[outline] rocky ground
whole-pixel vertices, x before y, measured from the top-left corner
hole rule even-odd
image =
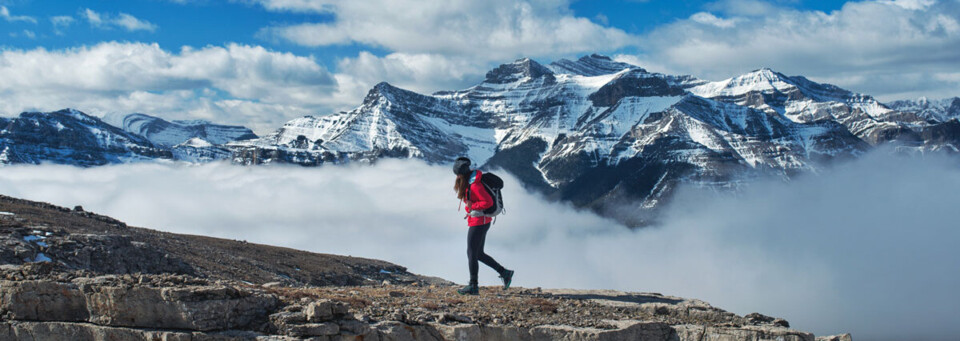
[[[0,196],[0,340],[489,340],[839,340],[851,340],[849,335],[814,338],[812,334],[791,329],[787,321],[754,313],[742,317],[700,301],[649,293],[546,289],[483,287],[480,296],[459,296],[451,282],[408,273],[405,268],[384,261],[313,253],[215,238],[173,234],[132,227],[111,218],[84,211]]]

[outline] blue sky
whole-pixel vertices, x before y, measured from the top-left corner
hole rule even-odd
[[[293,24],[305,22],[332,22],[336,17],[330,13],[318,13],[285,11],[281,12],[271,11],[253,2],[227,1],[164,1],[160,0],[132,1],[103,0],[97,1],[43,1],[22,0],[18,1],[0,1],[17,16],[27,16],[37,21],[0,21],[0,26],[7,34],[3,46],[24,49],[43,47],[49,49],[62,49],[112,40],[154,42],[167,49],[173,49],[183,46],[199,47],[232,43],[257,44],[279,51],[287,51],[303,55],[312,55],[328,65],[334,65],[338,59],[367,50],[382,56],[388,52],[373,46],[356,44],[310,47],[257,35],[262,28],[279,24]],[[570,3],[569,9],[575,16],[587,18],[604,26],[615,27],[632,34],[644,34],[659,26],[683,19],[712,7],[717,1],[609,0],[594,1],[583,0]],[[107,28],[94,26],[83,19],[87,9],[106,15],[125,13],[148,23],[155,25],[155,29],[128,29],[120,27]],[[841,8],[843,1],[780,1],[772,3],[790,8],[828,12]],[[57,27],[50,19],[57,16],[70,16],[76,20],[67,27]],[[24,29],[30,31],[33,35],[23,34]]]
[[[824,1],[802,0],[715,0],[711,1],[617,0],[598,1],[536,0],[365,0],[214,0],[70,1],[0,0],[0,78],[9,80],[0,85],[0,115],[11,116],[25,110],[54,110],[69,106],[97,115],[143,112],[173,119],[196,118],[253,126],[258,132],[270,131],[288,119],[308,114],[323,114],[356,107],[368,89],[381,80],[422,93],[468,87],[481,81],[485,72],[496,65],[527,56],[545,63],[597,52],[659,72],[691,75],[710,80],[719,80],[763,67],[832,84],[887,100],[925,96],[936,98],[960,96],[960,0]]]

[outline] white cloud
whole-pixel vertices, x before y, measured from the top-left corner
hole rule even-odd
[[[265,8],[269,10],[278,11],[308,12],[327,13],[331,13],[335,11],[335,1],[297,0],[250,0],[249,2],[259,3]]]
[[[118,26],[122,27],[129,31],[145,30],[151,32],[156,30],[156,25],[139,19],[131,15],[124,13],[120,13],[116,19],[114,19],[114,24]]]
[[[38,21],[34,18],[29,16],[15,16],[10,13],[9,9],[5,6],[0,6],[0,17],[6,21],[11,22],[15,22],[19,21],[28,22],[36,24]]]
[[[63,31],[72,24],[76,20],[70,16],[54,16],[49,18],[52,24],[55,34],[59,35],[63,35],[64,33]]]
[[[106,42],[92,46],[52,51],[41,48],[30,50],[0,50],[0,78],[6,80],[0,84],[0,92],[5,94],[0,109],[10,115],[27,110],[53,110],[72,107],[94,114],[144,112],[171,118],[203,118],[235,124],[247,124],[261,133],[275,129],[287,120],[324,109],[335,87],[335,78],[312,58],[271,51],[259,46],[232,44],[223,47],[209,46],[199,49],[185,47],[177,53],[165,50],[154,44]]]
[[[643,37],[641,59],[660,65],[672,71],[714,80],[722,79],[763,67],[768,67],[792,75],[804,75],[816,81],[839,81],[836,85],[889,100],[920,92],[932,97],[960,96],[960,83],[941,81],[915,81],[941,78],[945,74],[955,73],[960,55],[960,2],[953,0],[931,1],[876,1],[848,2],[841,9],[828,13],[817,11],[802,11],[770,5],[762,8],[748,6],[754,0],[729,0],[719,2],[707,7],[726,14],[723,19],[712,13],[698,13],[690,18],[662,26]]]
[[[780,7],[768,1],[760,0],[723,0],[707,4],[705,8],[712,11],[719,11],[729,15],[744,16],[761,16],[775,14],[782,9]]]
[[[104,22],[100,14],[90,9],[85,9],[79,14],[84,18],[93,26],[103,26]]]
[[[606,28],[587,19],[573,16],[566,1],[519,1],[507,0],[473,1],[457,0],[405,1],[263,0],[262,5],[268,9],[331,13],[336,17],[330,22],[271,27],[263,32],[267,35],[277,37],[308,46],[323,46],[354,43],[385,48],[393,52],[416,54],[433,54],[469,56],[486,61],[502,61],[522,57],[550,56],[612,50],[631,44],[634,38],[617,28]]]
[[[895,0],[891,1],[880,1],[882,2],[891,4],[902,7],[906,9],[915,10],[922,10],[927,8],[931,6],[936,3],[936,0]]]
[[[609,18],[605,15],[603,13],[599,13],[594,17],[597,22],[604,25],[609,25]]]
[[[88,8],[80,12],[81,17],[85,19],[93,26],[101,28],[119,27],[129,31],[136,31],[140,30],[154,32],[157,28],[157,26],[147,21],[139,19],[129,14],[120,12],[117,16],[112,16],[108,14],[99,13]]]
[[[370,88],[381,81],[385,81],[399,87],[427,94],[442,90],[462,89],[474,85],[482,80],[487,68],[477,64],[472,58],[455,57],[433,54],[421,54],[391,53],[381,58],[363,50],[354,58],[341,58],[337,68],[339,91],[345,105],[356,106]]]
[[[702,24],[709,25],[721,28],[729,28],[734,27],[736,23],[736,19],[723,19],[716,16],[710,13],[704,12],[698,12],[691,16],[690,19],[691,20]]]
[[[954,318],[960,314],[960,274],[951,270],[960,266],[956,206],[960,185],[956,161],[927,156],[923,159],[891,158],[880,153],[789,184],[778,181],[754,184],[735,198],[690,192],[681,193],[662,227],[630,231],[611,222],[523,191],[515,179],[503,173],[508,212],[492,228],[486,244],[487,252],[509,268],[516,269],[515,285],[530,287],[606,288],[657,292],[701,299],[743,315],[755,311],[787,318],[795,328],[823,334],[849,332],[861,340],[948,340],[960,333]],[[384,259],[409,267],[412,271],[462,282],[467,278],[465,255],[465,227],[452,192],[450,169],[411,161],[386,160],[373,166],[321,167],[243,167],[220,164],[185,166],[142,164],[81,169],[59,166],[5,167],[0,174],[4,194],[68,206],[81,205],[89,211],[110,215],[134,225],[176,232],[216,236],[322,252]],[[481,284],[495,285],[496,273],[481,267]]]
[[[423,93],[466,88],[480,82],[487,71],[495,66],[521,57],[548,58],[614,50],[635,43],[635,38],[619,29],[601,26],[586,18],[575,17],[566,0],[494,0],[490,1],[406,0],[349,1],[345,0],[251,0],[272,11],[287,11],[330,14],[334,18],[330,21],[268,27],[258,33],[262,37],[283,39],[306,46],[324,46],[354,44],[388,50],[384,56],[362,51],[357,56],[340,59],[336,76],[340,85],[336,98],[345,107],[355,107],[370,88],[382,81]]]
[[[333,75],[311,58],[267,50],[263,47],[233,44],[222,47],[184,48],[177,52],[167,51],[154,44],[107,42],[88,47],[51,51],[45,49],[0,51],[0,77],[7,79],[0,87],[6,98],[0,105],[0,111],[10,116],[23,111],[46,111],[72,107],[97,115],[144,112],[171,119],[201,118],[227,123],[248,125],[259,133],[271,132],[290,119],[304,115],[324,114],[356,107],[372,86],[381,81],[388,81],[398,86],[426,93],[446,89],[465,87],[479,81],[486,70],[463,58],[450,58],[440,55],[394,53],[380,58],[364,51],[353,58],[344,58],[338,64],[339,74]]]

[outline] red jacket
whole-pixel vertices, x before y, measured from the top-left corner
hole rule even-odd
[[[468,214],[473,210],[481,210],[481,211],[494,205],[492,197],[487,191],[481,183],[482,171],[476,170],[474,178],[468,189],[464,203],[468,198],[471,203],[464,208]],[[467,217],[468,222],[468,226],[477,226],[491,223],[492,219],[491,217],[484,217]]]

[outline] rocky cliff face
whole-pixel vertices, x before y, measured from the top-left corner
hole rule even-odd
[[[114,219],[83,211],[0,196],[0,284],[0,340],[494,340],[812,340],[850,340],[849,334],[819,339],[808,333],[791,329],[787,321],[754,313],[742,317],[700,301],[656,294],[595,290],[568,290],[482,287],[480,296],[458,296],[451,282],[408,273],[401,266],[374,260],[319,254],[212,238],[171,234],[128,226]]]
[[[169,148],[186,142],[192,139],[200,139],[215,145],[219,145],[238,140],[254,139],[258,137],[248,127],[221,125],[202,120],[183,120],[167,121],[157,117],[138,113],[125,116],[122,120],[122,128],[126,131],[144,137],[159,146]]]
[[[195,163],[229,159],[233,153],[222,144],[237,140],[256,138],[252,131],[243,127],[218,125],[203,121],[177,121],[169,122],[156,117],[142,114],[133,114],[125,117],[120,128],[71,108],[47,113],[26,112],[13,119],[0,118],[0,164],[33,164],[48,163],[72,165],[85,167],[109,164],[165,160],[175,160]]]
[[[0,164],[25,163],[29,164],[54,163],[87,166],[172,158],[170,151],[158,147],[143,137],[129,133],[106,123],[97,118],[72,109],[67,109],[48,113],[26,112],[15,118],[0,118]]]

